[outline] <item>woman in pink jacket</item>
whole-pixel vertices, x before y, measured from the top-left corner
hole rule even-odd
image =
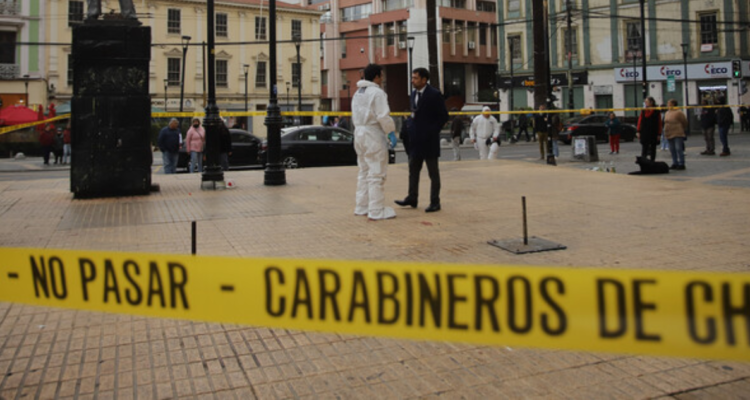
[[[201,125],[199,118],[194,118],[191,128],[188,130],[186,138],[186,150],[190,155],[191,163],[190,168],[190,172],[202,172],[203,168],[202,164],[203,158],[203,151],[205,143],[205,130]]]

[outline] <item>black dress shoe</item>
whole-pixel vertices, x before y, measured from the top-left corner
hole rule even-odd
[[[417,206],[417,202],[415,201],[410,201],[406,199],[402,200],[395,200],[394,203],[400,206],[411,206],[412,208],[416,208]]]
[[[441,210],[441,208],[440,204],[432,204],[427,208],[426,207],[425,212],[429,213],[431,212],[435,212]]]

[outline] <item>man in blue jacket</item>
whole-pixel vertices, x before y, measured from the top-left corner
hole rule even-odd
[[[163,168],[165,174],[175,174],[179,155],[179,150],[182,140],[181,133],[178,127],[179,121],[173,118],[170,122],[168,126],[163,128],[160,132],[157,139],[157,143],[163,157]]]
[[[424,68],[415,68],[412,75],[412,84],[414,89],[411,96],[412,122],[409,132],[409,187],[407,197],[403,200],[396,200],[395,203],[401,206],[410,206],[416,209],[418,202],[420,173],[423,164],[426,164],[431,182],[430,205],[426,208],[425,212],[435,212],[441,210],[440,197],[440,177],[438,163],[440,155],[440,131],[449,119],[449,115],[441,92],[428,84],[430,72]]]

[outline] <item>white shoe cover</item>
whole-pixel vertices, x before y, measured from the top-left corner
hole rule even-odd
[[[384,207],[384,208],[380,210],[377,212],[369,212],[368,216],[370,220],[378,220],[391,219],[396,217],[396,213],[394,209],[390,207]]]

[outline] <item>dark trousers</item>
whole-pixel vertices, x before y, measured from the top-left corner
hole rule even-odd
[[[50,154],[53,150],[51,145],[47,146],[43,145],[41,146],[44,164],[49,164]]]
[[[407,199],[409,201],[418,202],[420,176],[423,163],[427,165],[428,172],[431,183],[430,200],[431,205],[440,205],[440,189],[441,187],[440,176],[437,157],[431,158],[426,158],[422,156],[412,156],[409,161],[409,187]]]
[[[641,156],[645,158],[648,157],[652,162],[655,161],[656,155],[656,148],[658,144],[659,146],[659,142],[649,141],[645,142],[641,142],[642,150]]]

